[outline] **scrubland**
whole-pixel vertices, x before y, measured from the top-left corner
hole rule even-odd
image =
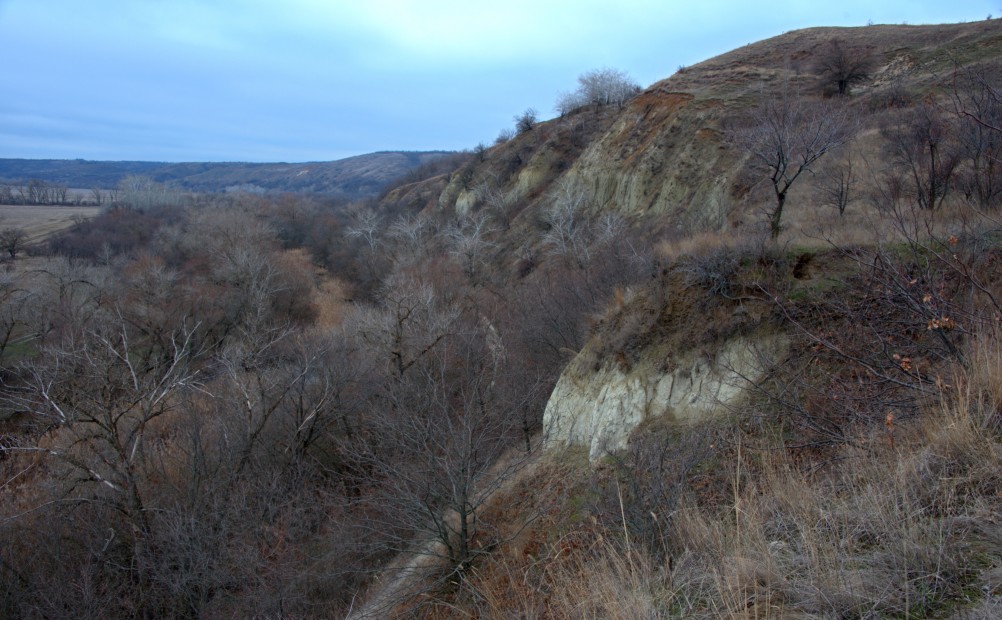
[[[969,56],[946,83],[914,63],[913,80],[892,83],[886,71],[837,101],[859,113],[852,139],[834,148],[792,185],[778,216],[769,171],[735,146],[765,90],[741,77],[790,74],[811,101],[832,97],[770,48],[796,55],[828,36],[822,31],[786,35],[694,68],[615,105],[586,103],[545,124],[520,115],[518,132],[503,132],[496,144],[419,170],[371,201],[350,204],[300,195],[190,195],[154,184],[26,250],[11,253],[0,281],[0,611],[9,617],[832,618],[992,618],[1002,613],[1002,311],[997,114],[1002,103],[975,39],[991,50],[990,26],[944,27],[940,37],[902,37],[901,58],[940,58],[916,45],[951,45]],[[735,379],[743,394],[707,417],[679,422],[670,410],[647,412],[626,446],[590,460],[588,447],[555,443],[542,414],[560,376],[584,383],[603,370],[673,372],[677,352],[712,362],[733,337],[784,342],[754,349],[759,373]],[[878,67],[901,67],[897,55]]]

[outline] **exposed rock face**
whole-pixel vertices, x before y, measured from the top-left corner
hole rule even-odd
[[[627,215],[672,215],[688,226],[719,228],[735,202],[729,193],[736,166],[741,163],[737,156],[724,147],[718,127],[721,103],[714,100],[696,100],[693,95],[652,88],[630,101],[611,129],[589,146],[567,173],[565,181],[588,193],[595,208],[602,210],[614,210]]]
[[[785,339],[780,336],[753,338],[737,336],[722,343],[712,357],[690,352],[675,356],[666,355],[664,350],[654,347],[645,352],[641,362],[628,368],[606,365],[595,371],[588,362],[587,350],[581,353],[562,374],[547,405],[544,415],[545,446],[580,445],[589,447],[589,458],[594,461],[607,453],[623,449],[634,429],[650,417],[670,416],[678,423],[690,423],[725,413],[738,403],[751,383],[762,379],[770,363],[785,347]]]

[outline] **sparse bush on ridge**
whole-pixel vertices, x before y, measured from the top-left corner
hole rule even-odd
[[[619,70],[608,68],[603,68],[586,72],[578,77],[579,87],[571,93],[562,93],[558,98],[555,108],[559,115],[564,116],[583,107],[591,105],[595,106],[614,105],[621,107],[631,98],[640,92],[640,86],[629,77],[627,73]]]
[[[528,108],[520,114],[513,116],[516,125],[516,129],[519,134],[525,133],[530,131],[534,128],[538,121],[538,114],[534,108]]]

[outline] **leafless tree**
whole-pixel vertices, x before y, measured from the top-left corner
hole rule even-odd
[[[511,129],[507,128],[502,128],[499,132],[494,142],[495,145],[503,144],[509,141],[515,137],[515,131]]]
[[[851,154],[847,153],[842,160],[825,170],[820,186],[823,196],[828,204],[836,209],[841,217],[845,212],[849,204],[855,197],[857,178],[853,168],[853,160]]]
[[[578,77],[578,87],[575,91],[568,93],[563,93],[559,96],[555,107],[558,113],[562,116],[588,105],[600,106],[607,105],[616,105],[622,107],[626,102],[640,91],[640,86],[628,76],[625,72],[610,68],[603,68],[586,72]]]
[[[25,314],[26,337],[36,340],[58,341],[63,338],[75,338],[103,313],[102,298],[111,287],[110,283],[111,275],[108,269],[86,265],[79,261],[65,259],[52,262],[24,284],[31,292],[30,310]]]
[[[253,339],[256,333],[269,333],[275,326],[283,326],[293,319],[290,315],[299,312],[287,304],[309,300],[301,299],[303,292],[281,260],[278,252],[276,231],[244,209],[233,207],[201,210],[191,216],[186,232],[178,239],[179,249],[186,257],[200,260],[206,263],[203,276],[207,284],[216,290],[216,296],[209,301],[222,312],[219,327],[227,333]]]
[[[864,47],[850,45],[839,39],[833,39],[824,44],[814,60],[814,71],[827,82],[835,84],[838,96],[845,96],[849,94],[852,86],[865,81],[870,77],[877,65],[877,58],[871,50]]]
[[[119,183],[115,198],[118,203],[135,209],[146,211],[161,208],[178,206],[184,204],[186,197],[185,192],[178,188],[162,183],[156,182],[152,178],[140,175],[129,175],[122,179]]]
[[[562,117],[567,115],[587,105],[587,101],[582,97],[578,91],[572,92],[561,92],[558,96],[557,101],[554,107],[555,111]]]
[[[522,422],[521,407],[531,394],[513,387],[507,375],[507,355],[504,341],[488,323],[449,337],[449,345],[437,350],[431,363],[424,364],[405,381],[387,384],[382,399],[399,400],[402,407],[383,408],[376,421],[380,443],[372,446],[367,460],[378,473],[381,487],[372,499],[377,517],[373,522],[390,547],[417,559],[405,565],[410,571],[443,575],[450,580],[462,580],[463,574],[477,556],[497,543],[501,532],[483,514],[495,494],[523,467],[531,453],[517,448]],[[381,449],[392,451],[392,456],[381,453]]]
[[[954,78],[952,97],[955,112],[959,121],[957,136],[964,165],[959,180],[966,196],[982,208],[996,207],[999,198],[1002,194],[1002,96],[993,83],[992,77],[986,69],[958,70]]]
[[[954,136],[955,129],[940,107],[933,101],[927,100],[920,103],[907,112],[902,122],[892,125],[884,130],[890,154],[895,164],[903,173],[912,192],[911,196],[922,208],[932,210],[940,206],[947,197],[960,161],[960,153]]]
[[[568,182],[563,182],[558,186],[555,199],[543,218],[549,227],[543,238],[543,244],[551,254],[567,257],[580,267],[586,266],[589,256],[587,235],[585,231],[588,215],[589,199],[583,188]]]
[[[792,91],[787,84],[779,93],[765,96],[745,126],[731,132],[734,144],[749,154],[752,164],[766,172],[774,192],[775,204],[768,216],[771,237],[775,239],[782,230],[782,216],[790,189],[803,174],[809,171],[819,159],[847,143],[854,133],[855,124],[847,106],[840,102],[811,101]]]
[[[514,120],[516,124],[516,129],[519,134],[528,132],[534,128],[538,121],[538,115],[536,110],[532,108],[528,108],[520,114],[514,115]]]
[[[450,254],[458,260],[464,273],[474,285],[481,284],[486,275],[487,267],[491,257],[490,252],[495,246],[492,236],[496,229],[483,211],[463,217],[446,231],[450,242]]]
[[[627,73],[620,70],[609,68],[603,68],[587,72],[578,77],[579,86],[578,91],[582,99],[588,103],[595,105],[616,105],[621,106],[641,89],[639,85],[629,77]]]
[[[7,252],[12,260],[16,258],[17,253],[23,250],[27,238],[27,233],[23,228],[15,227],[7,227],[0,230],[0,248]]]
[[[50,438],[46,447],[29,448],[47,456],[55,468],[65,468],[65,494],[74,500],[104,502],[127,519],[138,554],[150,528],[149,501],[146,484],[152,468],[157,466],[157,449],[152,436],[156,431],[155,421],[175,410],[183,391],[198,388],[198,373],[190,367],[192,335],[197,326],[190,326],[174,334],[167,349],[148,348],[147,343],[133,342],[128,327],[122,321],[113,319],[103,326],[93,325],[78,337],[59,346],[46,348],[41,359],[26,364],[22,372],[26,379],[26,389],[15,396],[16,400],[51,427]]]
[[[233,455],[228,475],[236,482],[248,472],[277,467],[296,469],[302,465],[312,449],[320,442],[332,442],[331,431],[351,432],[347,415],[357,408],[352,404],[352,386],[362,371],[347,339],[335,334],[327,337],[313,336],[282,329],[260,335],[258,340],[235,342],[221,351],[215,362],[215,380],[205,386],[205,392],[211,392],[212,406],[218,410],[221,429],[219,449]]]
[[[515,189],[507,192],[495,182],[485,182],[476,187],[476,194],[479,200],[483,202],[490,213],[501,227],[506,230],[510,228],[512,219],[523,198],[522,192]]]
[[[48,185],[45,181],[38,179],[30,179],[27,183],[26,187],[27,199],[28,204],[36,205],[47,204],[51,201],[50,194],[50,189]]]
[[[569,261],[579,269],[586,269],[591,263],[595,254],[605,247],[621,242],[626,229],[626,223],[620,215],[610,212],[595,216],[589,212],[590,207],[588,195],[580,185],[564,181],[557,187],[553,201],[549,209],[544,213],[544,220],[549,228],[543,237],[542,242],[550,255],[561,257]]]
[[[26,289],[16,276],[11,273],[7,272],[0,274],[0,360],[6,362],[5,355],[8,349],[29,341],[35,336],[27,327],[27,314],[30,313],[32,293]]]
[[[484,162],[486,161],[489,149],[482,141],[474,147],[473,151],[474,155],[479,162]]]
[[[374,210],[361,208],[354,213],[354,222],[346,229],[346,235],[350,238],[358,238],[364,241],[370,250],[374,251],[380,243],[379,237],[383,227],[383,217]]]
[[[345,322],[369,348],[375,357],[396,376],[401,377],[419,362],[426,358],[454,329],[453,323],[459,317],[459,310],[438,297],[431,287],[405,275],[393,275],[384,283],[378,295],[380,307],[360,309]]]
[[[433,230],[429,218],[419,215],[405,215],[396,219],[386,230],[386,238],[391,241],[389,251],[393,253],[395,262],[399,263],[417,260],[421,256],[436,249],[432,243]]]

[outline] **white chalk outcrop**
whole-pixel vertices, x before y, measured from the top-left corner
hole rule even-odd
[[[725,341],[709,354],[692,352],[673,355],[653,347],[642,353],[640,361],[626,368],[619,364],[602,364],[597,371],[589,362],[587,348],[571,363],[561,376],[548,402],[544,415],[544,445],[549,448],[561,446],[588,446],[590,460],[599,459],[607,453],[623,449],[635,428],[650,417],[669,416],[678,423],[691,423],[730,411],[745,396],[750,385],[762,379],[771,362],[784,347],[784,340],[776,336],[753,338],[738,336]]]

